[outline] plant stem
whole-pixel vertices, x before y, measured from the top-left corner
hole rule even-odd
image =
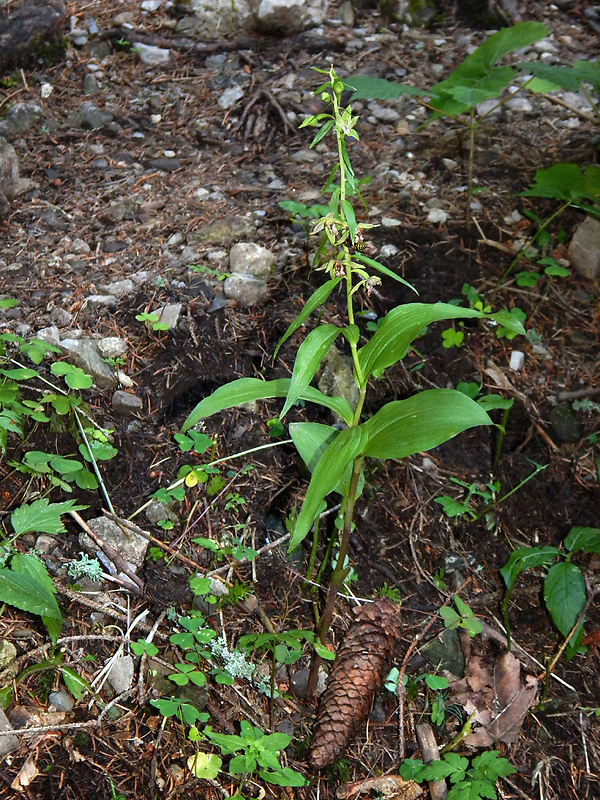
[[[347,497],[344,500],[344,520],[339,552],[336,564],[331,576],[325,608],[321,616],[318,633],[318,639],[325,646],[333,615],[337,596],[349,570],[344,566],[346,558],[352,525],[353,514],[363,457],[359,456],[355,459]],[[315,653],[312,663],[306,691],[306,699],[311,699],[314,694],[319,669],[322,659]]]

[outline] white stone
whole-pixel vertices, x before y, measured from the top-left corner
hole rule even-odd
[[[520,370],[524,364],[525,358],[525,354],[521,351],[517,350],[513,350],[510,355],[509,366],[511,370],[516,371]]]
[[[446,222],[449,216],[447,212],[442,209],[438,208],[430,208],[426,221],[437,224]]]
[[[148,66],[157,66],[165,64],[171,60],[170,49],[161,48],[136,42],[133,46],[132,49],[138,56],[141,62]]]
[[[258,6],[257,15],[258,22],[260,27],[270,32],[279,32],[287,34],[297,32],[321,25],[324,21],[327,9],[327,0],[261,0]]]
[[[107,677],[108,681],[118,695],[127,691],[133,686],[134,668],[133,658],[129,655],[124,655],[114,660],[113,664]]]
[[[237,101],[243,97],[244,91],[240,86],[232,86],[225,90],[219,98],[216,104],[222,109],[227,109],[234,105]]]
[[[266,282],[250,275],[240,274],[233,274],[224,281],[223,286],[223,291],[226,298],[237,301],[240,305],[248,307],[263,303],[268,295],[268,290]]]

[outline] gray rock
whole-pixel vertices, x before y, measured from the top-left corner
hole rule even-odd
[[[553,433],[559,442],[570,444],[575,444],[579,442],[583,432],[581,423],[577,419],[571,405],[567,403],[563,403],[553,408],[548,417],[549,422]]]
[[[323,361],[324,368],[317,387],[326,395],[332,397],[345,397],[353,409],[359,400],[359,390],[354,380],[351,358],[344,355],[333,345]]]
[[[511,98],[504,104],[506,109],[514,112],[527,113],[531,113],[533,109],[532,103],[528,98],[521,95]]]
[[[166,520],[177,522],[179,517],[165,505],[156,500],[152,500],[144,511],[145,515],[149,522],[156,524],[161,521]]]
[[[310,670],[307,667],[302,669],[298,670],[292,675],[291,682],[291,690],[298,697],[303,698],[306,696],[306,692]],[[327,673],[323,670],[319,668],[315,690],[315,694],[318,698],[323,693],[326,687],[327,677]]]
[[[208,246],[221,245],[226,247],[231,245],[236,241],[255,233],[255,226],[250,218],[238,216],[233,216],[220,219],[215,222],[200,229],[188,235],[188,242],[204,246]]]
[[[107,294],[105,295],[90,295],[85,298],[85,304],[92,306],[105,306],[111,308],[116,309],[117,305],[117,298],[113,295]]]
[[[105,292],[118,298],[124,297],[130,294],[134,291],[134,284],[132,280],[128,279],[124,279],[124,280],[101,286],[100,288]]]
[[[100,388],[110,388],[116,384],[116,377],[113,370],[102,358],[94,341],[86,337],[79,339],[64,339],[59,342],[59,346],[71,355],[71,360],[79,367],[93,378],[95,384]]]
[[[177,28],[178,32],[210,39],[221,39],[229,34],[235,33],[239,34],[241,28],[251,27],[253,20],[249,0],[189,0],[186,6],[190,13],[178,22]]]
[[[278,33],[284,35],[294,34],[307,29],[319,26],[324,22],[328,5],[327,0],[261,0],[256,11],[258,26],[263,30],[269,33]]]
[[[98,130],[113,122],[114,116],[111,112],[101,110],[94,103],[87,102],[82,105],[74,116],[73,123],[88,131]]]
[[[166,172],[173,172],[181,168],[181,163],[178,158],[170,157],[160,157],[158,158],[150,159],[147,165],[153,169],[157,169]]]
[[[69,326],[73,320],[74,315],[70,313],[65,309],[56,307],[52,310],[51,315],[51,322],[58,327],[65,328]]]
[[[600,275],[600,221],[588,216],[577,228],[569,246],[568,257],[574,269],[584,277],[594,279]]]
[[[133,658],[129,655],[124,655],[115,659],[108,674],[107,679],[117,694],[121,694],[129,690],[133,686],[134,670],[134,665]]]
[[[131,201],[123,201],[112,204],[101,212],[100,217],[101,221],[108,224],[116,224],[126,218],[133,218],[133,212],[136,205]]]
[[[100,92],[100,87],[98,83],[97,78],[92,74],[88,74],[83,78],[82,90],[84,95],[91,95],[96,94]]]
[[[378,121],[390,124],[394,124],[400,120],[401,116],[395,109],[383,106],[378,103],[373,102],[369,104],[369,109],[371,113]]]
[[[106,337],[97,341],[97,345],[100,355],[104,358],[118,358],[126,354],[127,350],[127,343],[122,339],[118,337]]]
[[[0,642],[0,671],[4,670],[12,664],[17,659],[17,650],[14,644],[6,639],[2,639]]]
[[[137,533],[130,531],[124,532],[116,522],[104,517],[97,517],[87,522],[97,536],[117,551],[128,563],[133,571],[142,567],[148,546],[148,541]],[[82,532],[79,537],[79,541],[82,548],[91,555],[96,556],[99,548],[86,533]],[[112,564],[114,575],[116,570]]]
[[[230,108],[239,100],[244,96],[244,90],[239,86],[233,86],[226,89],[221,95],[217,101],[218,108],[225,109]]]
[[[29,180],[20,178],[19,173],[18,159],[15,150],[5,139],[0,136],[0,220],[9,214],[10,208],[10,203],[16,196],[29,189],[33,183]]]
[[[182,307],[182,303],[173,303],[157,308],[154,313],[158,316],[158,322],[162,325],[166,326],[166,330],[175,330],[177,327],[181,313]],[[154,323],[145,323],[151,328]]]
[[[148,66],[158,66],[166,64],[171,60],[170,50],[136,42],[132,48],[133,51],[138,57],[142,63]]]
[[[60,345],[60,332],[58,328],[54,325],[39,330],[35,335],[35,338],[39,339],[57,347]]]
[[[55,537],[50,535],[42,534],[37,537],[34,548],[37,552],[43,555],[47,555],[51,553],[55,547],[56,541]]]
[[[410,26],[417,27],[429,25],[433,20],[442,10],[437,0],[382,0],[380,7],[382,15],[390,22],[400,22]]]
[[[456,630],[446,629],[437,637],[429,642],[421,648],[421,653],[429,662],[434,668],[447,671],[458,678],[462,678],[465,673],[465,658],[460,643],[459,637]]]
[[[276,256],[271,251],[266,248],[254,243],[236,243],[231,249],[229,256],[231,271],[234,273],[250,275],[256,278],[263,279],[267,277],[271,272],[276,260]]]
[[[184,243],[185,239],[183,232],[177,231],[168,238],[166,242],[167,247],[180,247]]]
[[[248,275],[240,274],[235,274],[230,276],[224,281],[223,287],[224,296],[229,299],[234,300],[242,306],[248,307],[261,304],[265,301],[268,295],[268,288],[266,282]]]
[[[69,713],[74,708],[74,700],[66,690],[62,689],[57,691],[51,692],[48,696],[49,703],[53,706],[56,711]]]
[[[17,736],[10,735],[0,736],[0,758],[3,758],[11,752],[19,747],[19,740]],[[12,726],[3,710],[0,708],[0,731],[3,732],[13,730]]]
[[[127,416],[138,412],[142,410],[143,406],[142,400],[136,395],[131,393],[118,390],[113,393],[111,402],[115,412],[123,416]]]
[[[42,108],[32,101],[28,101],[23,103],[17,103],[10,107],[0,120],[0,136],[7,136],[9,137],[25,133],[31,129],[34,125],[42,119],[43,113]]]
[[[127,249],[129,245],[126,241],[119,240],[115,239],[107,239],[102,242],[102,252],[110,254],[121,252]]]

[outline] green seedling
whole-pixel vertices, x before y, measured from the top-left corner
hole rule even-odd
[[[473,187],[473,172],[474,148],[476,132],[483,121],[510,97],[505,91],[517,75],[515,68],[508,65],[497,66],[505,56],[531,44],[547,35],[549,31],[543,24],[534,22],[521,22],[510,28],[504,28],[490,36],[445,79],[426,90],[368,76],[352,76],[345,81],[347,88],[354,89],[354,98],[395,99],[407,94],[432,112],[423,127],[442,117],[447,117],[466,127],[469,132],[469,157],[468,161],[466,219],[470,217],[470,203]],[[491,98],[499,98],[497,104],[480,117],[476,116],[476,105]],[[523,89],[529,84],[525,82],[519,89]]]
[[[256,772],[261,778],[269,783],[281,786],[304,786],[308,783],[301,774],[287,767],[283,767],[280,762],[280,752],[292,742],[292,737],[282,733],[264,734],[262,730],[253,726],[249,722],[241,720],[239,735],[215,733],[207,727],[203,734],[218,747],[223,756],[234,755],[228,766],[229,775],[251,775]]]
[[[217,268],[211,268],[205,265],[197,264],[193,264],[188,267],[191,271],[209,278],[213,278],[220,282],[231,276],[232,273],[221,270]]]
[[[398,772],[406,780],[414,780],[418,783],[448,779],[452,785],[446,796],[446,800],[478,800],[482,798],[497,798],[495,785],[499,778],[508,776],[516,771],[509,762],[496,751],[487,751],[470,760],[455,753],[445,753],[442,759],[425,764],[419,759],[405,759]]]
[[[581,651],[585,618],[583,614],[587,599],[586,584],[582,567],[572,561],[576,553],[582,553],[600,555],[600,529],[587,527],[572,527],[563,543],[564,550],[548,545],[532,547],[521,547],[514,551],[505,565],[500,571],[507,588],[502,608],[509,646],[511,641],[510,628],[508,617],[508,605],[518,577],[529,568],[541,567],[548,570],[544,582],[543,596],[546,607],[556,628],[565,639],[563,644],[565,656],[568,660]]]
[[[419,692],[419,685],[424,683],[427,693],[427,698],[430,703],[432,724],[439,726],[443,724],[445,718],[446,706],[444,692],[448,687],[448,680],[443,677],[427,673],[423,673],[417,676],[404,675],[402,681],[407,698],[410,702],[415,699]],[[393,694],[398,694],[398,687],[400,676],[399,670],[394,667],[387,676],[384,687]]]
[[[327,214],[314,223],[313,232],[325,236],[318,253],[318,270],[324,272],[327,281],[312,294],[279,343],[277,350],[303,327],[310,315],[322,306],[336,289],[342,290],[346,305],[347,324],[339,325],[323,322],[308,332],[298,350],[290,379],[264,380],[246,377],[221,387],[199,403],[186,420],[181,432],[189,431],[208,416],[253,400],[285,398],[280,420],[298,400],[310,401],[336,412],[346,425],[344,429],[318,423],[296,422],[289,425],[291,438],[312,476],[290,540],[290,549],[297,549],[316,523],[326,497],[332,493],[341,495],[341,527],[339,535],[339,553],[331,576],[325,608],[319,623],[319,642],[325,644],[335,605],[335,599],[348,574],[347,549],[353,522],[354,506],[364,483],[363,466],[365,459],[403,458],[436,446],[472,426],[492,424],[488,414],[478,404],[460,392],[444,389],[424,391],[406,400],[389,402],[371,417],[364,416],[365,401],[370,379],[376,377],[405,357],[408,347],[425,327],[441,319],[488,318],[521,334],[524,327],[504,311],[491,314],[442,303],[428,304],[412,303],[396,307],[389,312],[365,345],[355,321],[354,303],[358,291],[369,294],[374,286],[381,284],[381,275],[406,284],[396,273],[363,253],[366,235],[373,224],[358,221],[350,197],[362,199],[346,143],[359,138],[355,128],[358,118],[340,104],[344,86],[333,68],[323,73],[327,80],[316,91],[329,106],[328,111],[306,118],[301,127],[317,128],[312,147],[329,134],[334,137],[338,157],[325,188],[332,193]],[[347,342],[359,397],[353,406],[344,397],[328,397],[310,385],[335,340]]]
[[[444,626],[448,629],[454,630],[458,628],[463,628],[471,638],[481,633],[483,628],[480,621],[476,619],[473,611],[458,595],[454,595],[454,602],[456,610],[448,606],[444,606],[440,609],[439,613],[444,622]]]
[[[148,329],[152,329],[153,331],[162,332],[169,330],[169,326],[165,323],[160,321],[160,318],[158,314],[154,312],[143,312],[135,316],[135,320],[145,323]]]

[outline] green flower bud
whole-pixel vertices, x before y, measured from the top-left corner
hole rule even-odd
[[[331,97],[329,93],[327,92],[323,92],[321,95],[321,97],[322,101],[326,103],[331,101]]]

